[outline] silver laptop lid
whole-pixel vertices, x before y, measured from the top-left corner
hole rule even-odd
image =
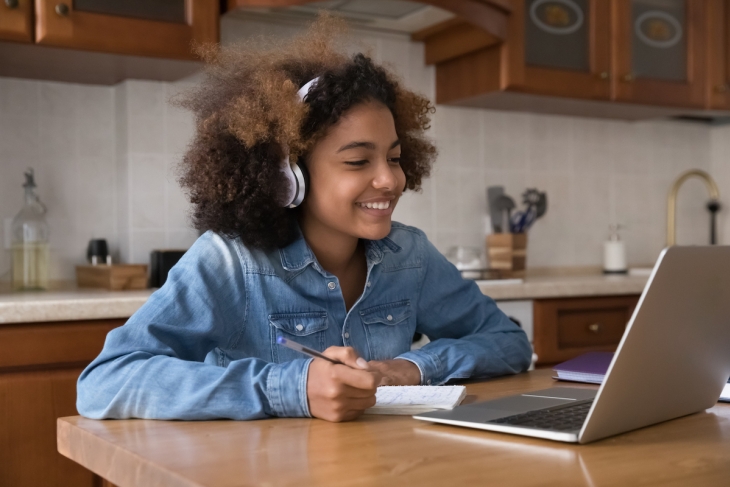
[[[662,252],[629,323],[579,437],[581,444],[696,412],[712,407],[716,402],[724,385],[730,376],[730,246],[690,246],[668,248]]]

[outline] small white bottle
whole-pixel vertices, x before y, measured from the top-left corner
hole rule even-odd
[[[608,241],[604,242],[603,274],[626,274],[628,271],[626,261],[626,251],[624,243],[620,238],[618,231],[622,225],[609,225],[609,237]]]

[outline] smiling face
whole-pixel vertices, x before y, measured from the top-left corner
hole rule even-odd
[[[313,230],[320,234],[377,240],[387,236],[391,228],[391,215],[405,187],[406,179],[400,164],[400,144],[391,111],[379,102],[368,102],[351,107],[314,147],[308,156],[307,165],[310,175],[310,188],[303,204],[302,226],[306,226],[305,234],[311,234]]]

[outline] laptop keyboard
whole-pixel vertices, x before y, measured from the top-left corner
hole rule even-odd
[[[485,423],[494,424],[516,426],[557,431],[570,431],[579,430],[585,421],[592,404],[592,400],[582,401],[565,405],[523,413],[488,421]]]

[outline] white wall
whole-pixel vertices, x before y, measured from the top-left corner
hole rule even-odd
[[[527,186],[548,191],[550,209],[530,233],[528,265],[536,266],[601,265],[601,242],[606,238],[609,223],[624,223],[629,262],[644,265],[654,261],[664,242],[666,194],[673,179],[683,170],[695,167],[718,173],[730,207],[730,172],[725,161],[730,155],[730,129],[690,123],[659,121],[635,123],[571,117],[549,116],[438,106],[431,134],[441,152],[431,179],[425,182],[423,193],[405,195],[396,210],[395,219],[422,228],[443,252],[453,245],[482,246],[486,185],[501,184],[517,199]],[[168,98],[191,81],[167,83],[130,80],[114,87],[104,87],[0,78],[0,219],[12,217],[22,207],[22,170],[30,165],[36,168],[40,195],[49,208],[54,278],[73,278],[73,264],[83,262],[86,244],[91,237],[106,237],[125,262],[147,262],[151,248],[190,246],[196,234],[187,220],[188,205],[173,172],[193,132],[191,115],[168,105]],[[370,46],[373,57],[399,72],[407,86],[434,98],[434,69],[423,64],[423,46],[400,36],[358,33],[352,50]],[[691,180],[681,192],[679,204],[679,243],[704,243],[707,239],[706,195],[701,183]],[[221,36],[224,44],[264,34],[289,37],[298,28],[224,18]],[[0,251],[0,275],[9,268],[9,253]],[[730,224],[723,226],[723,243],[730,243]]]

